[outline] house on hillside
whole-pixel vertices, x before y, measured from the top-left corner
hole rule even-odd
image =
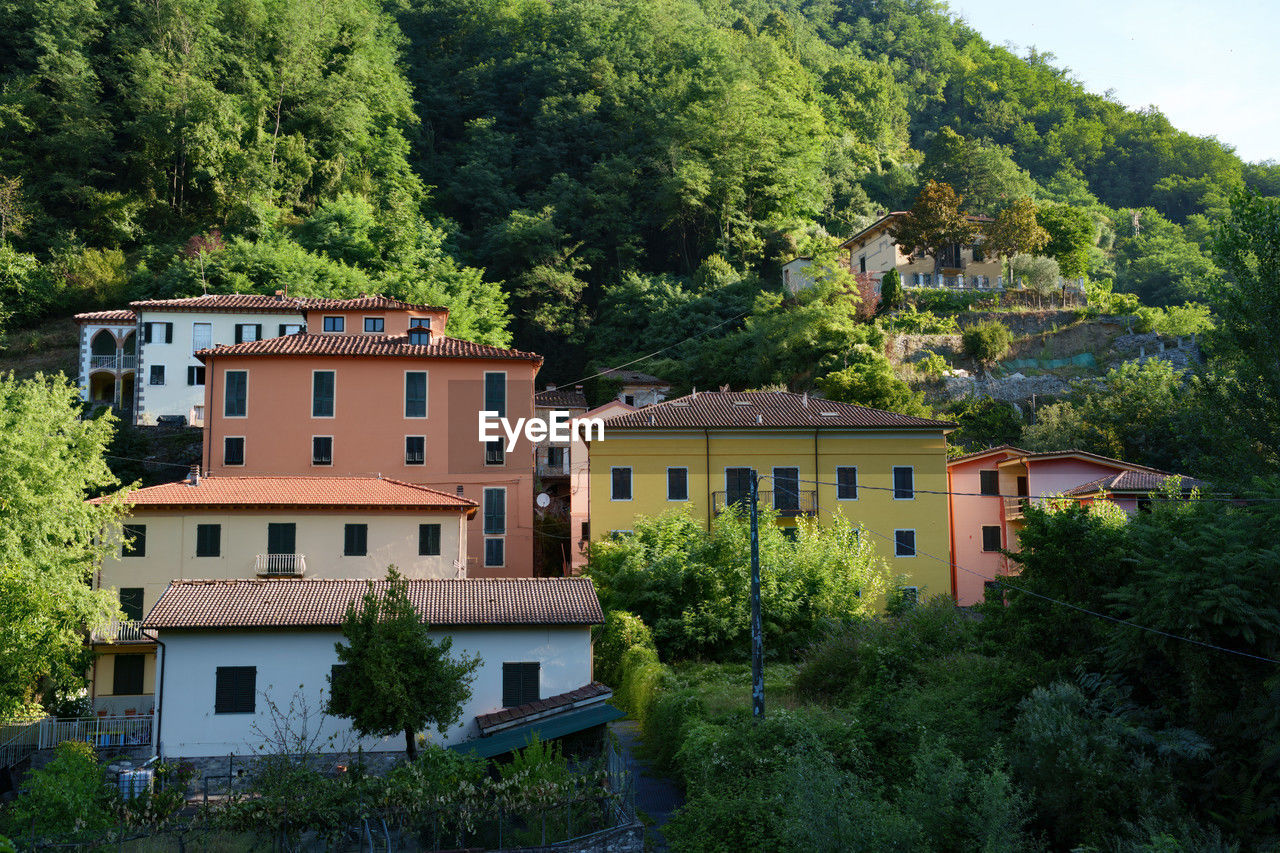
[[[626,369],[610,369],[602,373],[603,378],[616,380],[622,384],[615,399],[629,406],[642,407],[659,403],[666,399],[671,389],[670,383],[657,377],[638,371]]]
[[[885,215],[843,242],[840,247],[842,259],[852,273],[871,273],[878,281],[889,269],[897,269],[905,286],[950,287],[973,289],[1001,289],[1005,286],[999,258],[987,258],[982,251],[981,236],[971,244],[951,246],[941,260],[941,273],[936,272],[933,256],[905,254],[894,241],[890,229],[907,213],[903,210]],[[968,216],[971,223],[980,224],[991,222],[990,217]]]
[[[164,644],[161,689],[163,712],[156,724],[159,753],[195,763],[200,770],[225,769],[229,755],[254,754],[272,728],[270,703],[284,709],[297,699],[315,715],[326,701],[344,614],[371,588],[368,581],[305,578],[290,580],[178,580],[170,585],[142,624]],[[460,721],[443,736],[433,730],[422,733],[428,741],[490,757],[523,747],[535,733],[543,740],[598,729],[622,713],[605,704],[612,693],[592,678],[592,628],[604,619],[592,582],[582,578],[408,580],[408,594],[435,639],[452,638],[454,655],[477,655],[482,658]],[[403,755],[404,736],[360,738],[343,718],[322,718],[317,740],[336,761],[359,750],[375,765]],[[386,582],[373,581],[375,591]]]
[[[543,360],[538,354],[455,339],[445,335],[448,309],[403,303],[379,296],[302,306],[305,332],[201,350],[195,355],[207,372],[204,470],[215,475],[266,475],[283,472],[315,476],[381,476],[430,487],[480,503],[481,511],[470,521],[467,538],[467,576],[530,577],[533,567],[534,452],[528,438],[481,440],[480,412],[496,412],[513,424],[534,415],[534,380]]]
[[[1145,505],[1151,492],[1161,490],[1168,478],[1175,478],[1182,494],[1207,485],[1202,481],[1095,454],[1074,450],[1036,453],[1005,445],[951,459],[947,464],[950,510],[953,595],[961,606],[980,602],[998,577],[1009,575],[1017,569],[1000,550],[1016,550],[1026,507],[1058,496],[1087,502],[1106,498],[1132,514]]]
[[[279,578],[380,579],[392,563],[408,578],[455,578],[465,575],[469,519],[478,513],[478,502],[421,486],[378,477],[243,476],[193,476],[189,480],[134,490],[126,497],[131,507],[117,551],[103,561],[93,581],[98,588],[117,590],[126,620],[92,636],[91,696],[96,710],[116,717],[130,710],[145,716],[155,707],[155,642],[140,630],[141,621],[174,580]]]
[[[590,443],[584,436],[583,432],[575,430],[570,449],[569,505],[569,534],[564,546],[564,575],[581,575],[586,566],[590,539]],[[604,428],[607,434],[608,424],[612,419],[638,411],[636,407],[613,400],[583,414],[582,419],[598,419],[604,422]]]
[[[92,404],[111,407],[125,423],[132,423],[134,418],[139,346],[137,316],[132,310],[113,310],[78,314],[73,317],[79,328],[79,365],[78,382],[82,400]]]
[[[829,521],[837,511],[866,529],[891,567],[921,592],[944,593],[951,591],[946,496],[946,435],[955,424],[893,413],[786,392],[697,392],[607,420],[604,440],[590,442],[590,487],[584,496],[575,494],[575,519],[584,500],[589,507],[589,528],[581,534],[592,541],[633,528],[636,516],[655,516],[675,507],[707,526],[716,513],[747,498],[753,473],[761,478],[759,501],[777,511],[782,529],[794,528],[800,516]]]

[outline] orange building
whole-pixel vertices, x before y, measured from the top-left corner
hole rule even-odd
[[[478,412],[498,411],[511,422],[534,416],[534,380],[543,360],[538,354],[456,340],[443,335],[448,309],[402,303],[385,297],[365,297],[304,308],[305,332],[205,350],[196,355],[207,366],[204,469],[213,474],[376,475],[424,485],[479,502],[481,510],[468,524],[467,574],[474,577],[532,576],[534,446],[521,435],[510,450],[506,441],[483,443],[479,437]]]

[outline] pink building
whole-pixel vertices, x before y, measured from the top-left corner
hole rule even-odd
[[[983,601],[987,583],[1016,571],[1016,566],[1000,549],[1017,550],[1024,509],[1029,503],[1059,496],[1085,501],[1107,498],[1131,514],[1141,507],[1151,492],[1159,490],[1168,477],[1178,477],[1184,494],[1207,484],[1201,481],[1083,451],[1072,450],[1036,453],[1006,445],[950,459],[948,466],[952,564],[952,594],[961,606]]]

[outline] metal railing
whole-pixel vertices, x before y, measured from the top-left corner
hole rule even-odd
[[[0,745],[0,768],[11,767],[21,762],[24,758],[38,749],[40,741],[40,727],[43,720],[32,721],[5,725],[4,732],[7,737]]]
[[[108,625],[93,632],[92,638],[94,642],[152,642],[151,638],[145,636],[142,631],[142,620],[114,620]]]
[[[58,720],[47,718],[39,723],[39,749],[50,749],[65,741],[80,741],[96,747],[131,746],[145,746],[151,744],[153,726],[152,715],[105,716]]]
[[[302,576],[305,572],[305,556],[300,554],[267,554],[265,555],[256,555],[255,564],[255,572],[262,576]]]
[[[90,355],[90,369],[132,370],[136,368],[137,355],[95,355]]]
[[[812,515],[818,512],[817,490],[789,490],[758,491],[759,506],[763,508],[770,508],[783,516]],[[742,504],[744,508],[750,496],[746,493],[720,491],[712,493],[713,511],[717,513],[734,504]]]

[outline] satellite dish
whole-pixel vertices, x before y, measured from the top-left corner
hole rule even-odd
[[[541,493],[536,496],[535,503],[540,508],[545,508],[549,506],[551,502],[551,499],[549,495],[545,493]]]

